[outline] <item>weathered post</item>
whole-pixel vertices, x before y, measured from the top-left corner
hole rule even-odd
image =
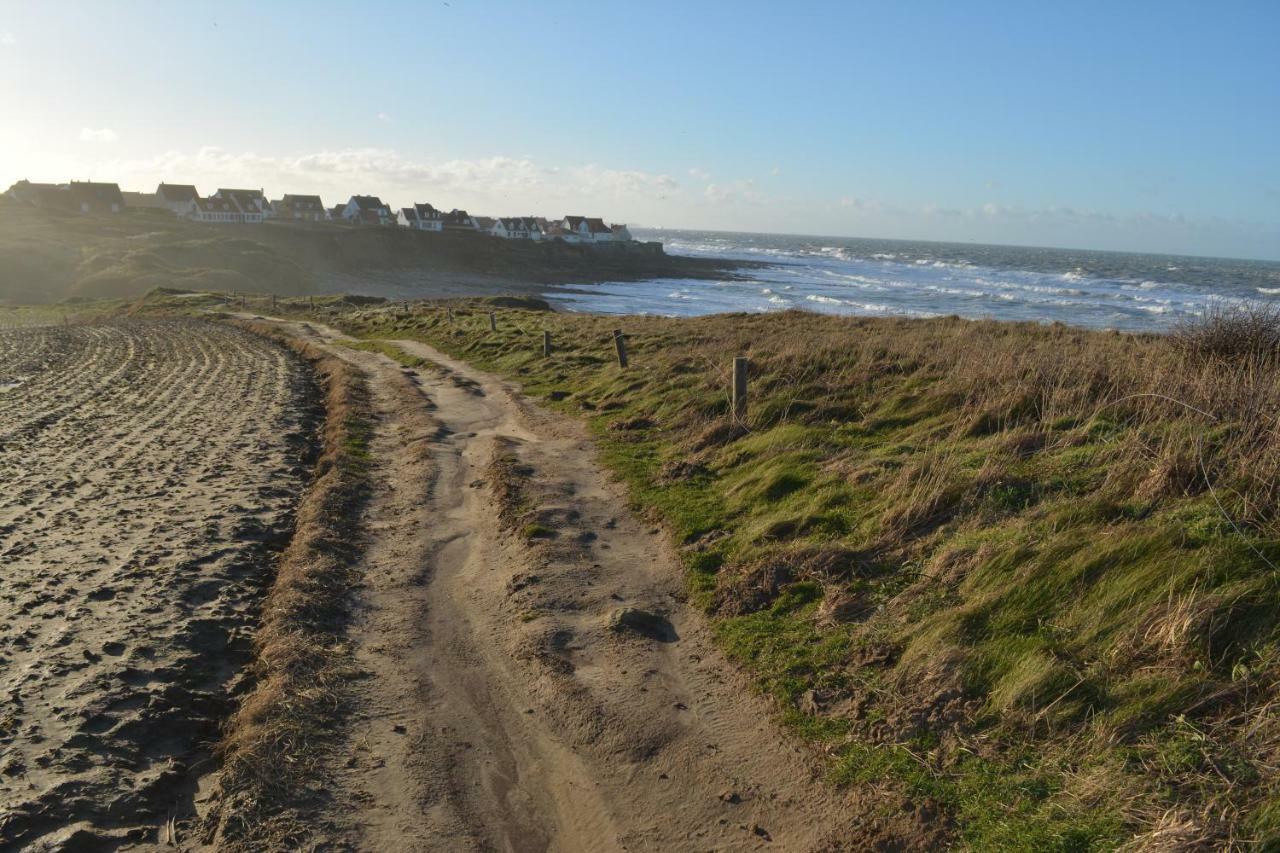
[[[489,323],[491,331],[497,331],[496,322],[496,317],[495,312],[489,312]]]
[[[309,298],[309,310],[314,313],[315,308],[314,297],[312,294]]]
[[[621,329],[614,329],[613,336],[619,367],[624,368],[628,367],[628,359],[625,340]]]
[[[246,294],[242,293],[241,296],[241,306],[243,310],[247,305],[247,299]]]
[[[733,418],[735,423],[745,425],[747,410],[747,393],[748,361],[747,357],[735,357],[733,363],[733,371],[732,404]]]
[[[271,296],[271,304],[272,310],[275,310],[277,306],[277,298],[276,294],[272,293]]]
[[[450,324],[453,324],[454,318],[453,309],[449,306],[447,309],[447,319]]]
[[[542,348],[543,352],[543,357],[546,358],[551,356],[551,333],[545,329],[542,334],[543,338],[543,344]]]

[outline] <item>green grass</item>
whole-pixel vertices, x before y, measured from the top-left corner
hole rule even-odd
[[[407,316],[376,309],[348,312],[338,323],[380,352],[383,338],[417,338],[480,367],[519,380],[527,393],[588,422],[606,463],[628,486],[635,507],[665,522],[680,550],[692,601],[707,610],[721,645],[776,702],[783,721],[830,756],[833,780],[845,785],[887,784],[909,797],[935,800],[954,825],[957,841],[973,849],[1110,849],[1175,813],[1217,844],[1241,838],[1279,838],[1273,765],[1280,729],[1262,710],[1277,694],[1280,623],[1280,535],[1273,484],[1280,480],[1280,448],[1267,415],[1280,407],[1280,373],[1274,365],[1195,361],[1163,339],[1017,324],[845,319],[790,314],[673,320],[501,310],[498,332],[488,331],[487,305],[454,301],[451,324],[442,305],[420,304]],[[735,431],[728,421],[728,362],[745,351],[752,361],[749,431]],[[610,330],[626,329],[633,368],[621,371],[613,360]],[[541,356],[541,330],[551,330],[555,353]],[[1170,396],[1211,412],[1211,420],[1167,400]],[[1197,742],[1179,720],[1206,734]]]
[[[379,353],[405,367],[417,369],[418,368],[429,367],[433,364],[428,360],[408,353],[402,348],[390,342],[378,340],[363,340],[359,341],[338,341],[337,343],[348,348],[363,351]]]

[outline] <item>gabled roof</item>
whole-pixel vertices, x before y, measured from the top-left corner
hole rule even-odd
[[[490,217],[480,216],[472,217],[472,218],[476,227],[482,230],[491,230],[495,224],[495,220]]]
[[[283,205],[292,207],[296,209],[304,209],[323,210],[324,206],[321,199],[318,195],[303,195],[285,194],[280,201]]]
[[[527,231],[542,230],[536,218],[532,217],[500,217],[496,222],[502,224],[505,229],[511,231]]]
[[[352,195],[349,203],[354,202],[360,211],[390,212],[390,210],[377,196],[368,196]]]
[[[194,199],[198,211],[205,212],[215,212],[234,213],[238,214],[242,212],[234,198],[230,197],[214,197]]]
[[[261,190],[219,188],[213,195],[217,198],[229,198],[234,200],[244,213],[256,213],[265,211],[269,205]]]
[[[436,209],[429,203],[415,203],[414,207],[419,218],[425,220],[438,220],[443,218],[443,212]]]
[[[602,219],[598,218],[587,218],[586,220],[590,233],[612,233],[610,227],[604,223]]]
[[[418,221],[420,217],[417,210],[412,207],[407,208],[401,208],[400,213],[406,220],[414,221]]]
[[[197,200],[199,196],[195,186],[189,185],[167,184],[162,182],[157,186],[156,197],[163,202],[184,202]]]
[[[476,223],[465,210],[454,209],[448,213],[444,214],[440,217],[445,225],[468,227],[472,227]]]
[[[74,203],[78,205],[82,203],[99,204],[124,206],[124,200],[117,183],[77,182],[73,181],[69,186],[69,190]]]

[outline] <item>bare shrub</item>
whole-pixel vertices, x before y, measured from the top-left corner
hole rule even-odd
[[[1250,361],[1272,361],[1280,352],[1280,303],[1266,302],[1248,302],[1244,303],[1214,303],[1201,318],[1180,324],[1170,336],[1174,346],[1188,356],[1237,362]]]

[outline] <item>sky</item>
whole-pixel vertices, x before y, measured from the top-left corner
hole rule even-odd
[[[592,215],[643,226],[999,243],[1280,259],[1280,3],[1082,2],[721,2],[559,3],[452,0],[368,3],[0,1],[0,182],[94,179],[150,192],[160,180],[194,184],[206,195],[221,186],[262,187],[270,195],[317,192],[331,205],[355,193],[379,195],[394,207],[421,201],[486,215]]]

